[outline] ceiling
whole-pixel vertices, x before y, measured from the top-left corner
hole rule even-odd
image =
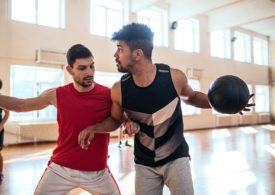
[[[230,28],[241,28],[261,34],[265,35],[270,37],[270,39],[275,40],[275,0],[131,0],[131,11],[135,12],[142,9],[153,6],[164,6],[169,7],[170,11],[170,22],[185,18],[196,17],[203,15],[208,16],[208,30],[210,31],[223,29]]]

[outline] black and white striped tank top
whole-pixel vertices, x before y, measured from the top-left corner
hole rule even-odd
[[[183,122],[180,99],[173,84],[170,72],[170,68],[168,65],[160,64],[156,64],[157,72],[155,79],[148,87],[140,87],[135,84],[131,74],[126,74],[121,77],[122,99],[122,106],[125,112],[130,119],[140,124],[141,129],[139,133],[135,135],[134,151],[135,157],[135,163],[147,166],[154,167],[163,165],[170,161],[174,160],[181,157],[189,157],[189,148],[183,135]]]

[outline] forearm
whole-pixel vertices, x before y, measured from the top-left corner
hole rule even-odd
[[[203,108],[211,108],[210,104],[209,103],[207,95],[201,92],[197,91],[195,91],[194,95],[186,101],[185,101],[186,103],[196,107]]]
[[[38,104],[37,98],[22,99],[8,96],[0,95],[0,107],[6,110],[18,112],[24,112],[28,111],[39,110],[44,108],[48,105],[45,103],[43,103],[39,102]]]
[[[18,112],[23,111],[23,100],[18,98],[8,96],[0,95],[0,107],[6,110]]]
[[[94,125],[92,125],[88,127],[86,127],[95,133],[106,133],[114,131],[120,126],[121,122],[116,120],[111,117],[109,117],[107,118],[103,121]]]

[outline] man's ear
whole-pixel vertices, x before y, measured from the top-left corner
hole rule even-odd
[[[136,48],[135,53],[136,60],[140,60],[144,55],[143,51],[141,49],[137,49]]]
[[[73,75],[72,67],[69,65],[67,65],[66,68],[67,72],[71,75]]]

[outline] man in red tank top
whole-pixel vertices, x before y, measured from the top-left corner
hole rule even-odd
[[[94,75],[95,69],[93,56],[89,49],[80,44],[72,46],[67,53],[68,66],[66,68],[69,73],[73,78],[73,82],[61,87],[47,90],[37,97],[26,99],[22,99],[6,96],[0,96],[0,107],[4,109],[18,112],[22,112],[42,109],[50,105],[56,106],[57,110],[58,132],[57,147],[54,149],[53,154],[46,169],[35,190],[35,194],[65,194],[75,188],[81,188],[91,193],[116,195],[121,193],[107,165],[109,134],[95,134],[93,140],[85,150],[78,145],[78,136],[81,130],[89,126],[102,121],[110,116],[111,104],[110,89],[94,82]],[[115,129],[121,124],[113,123],[109,127]]]

